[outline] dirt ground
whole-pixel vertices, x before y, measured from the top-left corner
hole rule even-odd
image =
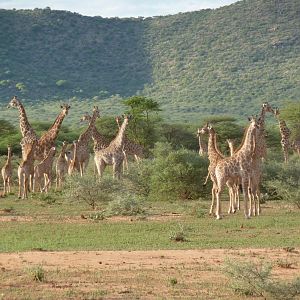
[[[262,261],[271,262],[274,266],[273,272],[276,277],[283,279],[291,279],[300,275],[300,249],[209,249],[205,250],[171,250],[149,251],[90,251],[48,252],[42,251],[11,253],[0,253],[0,299],[53,299],[59,297],[67,299],[243,299],[235,295],[228,286],[228,280],[222,271],[226,259],[257,262]],[[28,270],[38,265],[42,266],[46,278],[41,282],[36,282],[30,278]]]

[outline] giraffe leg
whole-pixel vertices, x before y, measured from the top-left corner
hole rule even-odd
[[[19,186],[18,197],[20,200],[21,196],[21,192],[22,182],[22,176],[24,175],[20,174],[19,175]]]
[[[248,192],[249,180],[247,179],[243,179],[242,182],[244,198],[244,214],[246,219],[250,218],[249,213],[248,204],[249,196]]]
[[[11,179],[12,178],[8,177],[8,193],[11,193]]]
[[[212,199],[210,209],[209,215],[212,215],[213,213],[213,209],[214,209],[216,194],[217,188],[214,183],[211,191]]]

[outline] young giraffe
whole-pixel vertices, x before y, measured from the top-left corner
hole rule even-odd
[[[220,151],[218,148],[217,143],[217,136],[215,131],[213,127],[207,123],[202,129],[198,128],[197,136],[198,135],[208,134],[209,138],[208,139],[208,158],[210,162],[208,170],[208,176],[211,178],[213,185],[211,193],[212,193],[212,200],[209,214],[212,214],[214,208],[217,188],[215,174],[215,168],[217,164],[220,160],[224,159],[225,157]],[[231,186],[229,186],[229,193],[230,197],[228,213],[233,213],[235,212],[234,201],[234,195]],[[204,185],[206,184],[208,178],[206,178],[206,181]]]
[[[207,156],[208,154],[208,145],[206,145],[204,141],[201,138],[201,134],[199,132],[199,128],[197,134],[198,138],[199,150],[199,155],[200,157]]]
[[[38,160],[43,160],[48,154],[51,148],[55,146],[55,141],[57,137],[61,127],[62,123],[68,112],[71,107],[67,104],[63,104],[62,106],[61,104],[61,110],[62,109],[60,113],[57,117],[53,124],[48,130],[46,133],[44,133],[38,141],[35,157]]]
[[[284,120],[280,120],[279,115],[280,114],[279,109],[277,106],[274,110],[274,115],[277,120],[279,124],[280,133],[281,137],[281,144],[283,152],[284,158],[284,162],[287,163],[288,161],[288,152],[290,148],[290,141],[289,141],[291,133],[290,129],[287,126],[285,121]]]
[[[291,145],[292,150],[300,156],[300,140],[296,140],[292,142]]]
[[[127,138],[125,134],[124,140],[124,144],[123,148],[124,154],[124,161],[127,169],[128,171],[128,166],[127,155],[133,155],[137,163],[144,157],[144,148],[143,146],[132,141]],[[121,126],[120,122],[122,117],[118,116],[115,119],[119,129],[120,131]],[[123,165],[123,167],[123,172],[125,169]]]
[[[79,136],[77,144],[76,159],[74,160],[75,162],[75,168],[79,171],[81,176],[83,176],[83,173],[87,166],[88,165],[90,153],[89,152],[89,143],[92,137],[93,129],[95,126],[96,119],[100,116],[99,110],[97,106],[94,106],[93,110],[93,114],[89,124],[86,130]]]
[[[256,119],[252,117],[251,121],[249,126],[245,132],[243,141],[239,149],[235,152],[233,156],[229,157],[223,159],[218,162],[215,170],[215,174],[217,185],[216,200],[217,198],[216,209],[216,215],[217,219],[221,219],[221,207],[220,196],[223,190],[226,183],[235,182],[238,177],[240,179],[242,184],[244,197],[244,213],[246,218],[249,218],[248,200],[249,198],[248,194],[248,190],[250,178],[250,173],[252,165],[252,157],[254,152],[257,139],[257,131],[258,127]]]
[[[238,211],[239,209],[240,211],[240,199],[239,184],[239,180],[238,178],[234,184],[233,190],[234,196],[234,207],[236,207]],[[230,152],[230,156],[233,156],[234,152],[235,152],[234,141],[233,139],[229,139],[225,140],[227,141],[229,148]]]
[[[12,151],[11,147],[8,146],[8,153],[7,160],[4,166],[2,167],[1,172],[2,175],[4,188],[3,195],[7,195],[6,194],[11,192],[12,171],[12,161],[11,163],[12,157]]]
[[[25,153],[25,148],[28,149],[31,147],[25,147],[26,144],[36,144],[38,140],[38,138],[34,130],[29,123],[24,106],[23,105],[19,99],[15,95],[11,100],[8,105],[8,108],[13,107],[17,108],[19,112],[19,122],[22,139],[20,143],[22,150],[22,156],[23,160],[26,156],[27,158],[27,153]]]
[[[92,131],[92,137],[94,144],[93,149],[94,153],[95,153],[100,150],[105,148],[108,147],[109,143],[108,139],[99,132],[94,124]],[[92,117],[87,113],[86,113],[81,117],[80,121],[82,122],[86,122],[90,123]],[[94,174],[96,174],[96,166],[94,163]]]
[[[124,153],[123,149],[125,136],[125,131],[129,121],[131,117],[126,115],[123,122],[115,139],[111,142],[107,148],[101,150],[96,152],[94,158],[100,178],[102,177],[105,169],[107,165],[113,165],[113,178],[120,179],[121,167],[122,163],[124,159]]]
[[[55,166],[56,172],[56,190],[61,187],[64,180],[65,175],[68,171],[68,162],[66,158],[66,149],[68,144],[65,140],[62,145],[61,151],[56,162],[56,168]]]
[[[54,158],[56,152],[56,148],[52,147],[48,153],[48,155],[38,164],[34,167],[34,180],[33,191],[35,192],[37,187],[38,188],[39,188],[41,192],[45,191],[47,194],[49,188],[51,184],[52,176],[52,169]],[[44,178],[44,185],[42,188],[42,182]]]
[[[23,199],[28,198],[28,193],[29,187],[34,171],[34,154],[36,145],[36,142],[29,144],[28,143],[24,145],[24,150],[25,156],[22,161],[18,168],[19,189],[18,198],[22,198]]]
[[[80,165],[79,164],[77,160],[77,151],[78,147],[77,149],[78,141],[76,140],[74,141],[73,142],[73,149],[72,154],[73,154],[71,158],[70,159],[69,165],[68,168],[68,175],[72,175],[72,174],[75,169],[79,170],[76,166]]]

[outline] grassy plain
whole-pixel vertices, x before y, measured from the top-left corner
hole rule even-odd
[[[97,216],[97,211],[91,211],[87,204],[64,198],[59,192],[45,197],[34,195],[28,200],[18,200],[14,194],[0,200],[0,235],[2,236],[0,246],[0,252],[28,251],[38,249],[50,251],[63,250],[143,250],[166,249],[232,248],[255,247],[293,247],[300,246],[300,211],[288,206],[282,202],[269,202],[263,205],[262,216],[245,220],[241,211],[234,215],[225,215],[222,221],[218,221],[208,214],[209,201],[153,202],[143,203],[146,213],[138,216],[126,217],[117,216],[100,220]],[[175,243],[171,238],[179,234],[185,237],[186,242]],[[223,210],[225,214],[227,202],[223,200]]]

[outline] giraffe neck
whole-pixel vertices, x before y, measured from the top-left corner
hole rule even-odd
[[[112,143],[113,143],[114,146],[118,148],[123,147],[125,136],[125,132],[128,121],[129,120],[125,119],[124,120],[115,139],[114,139]]]
[[[230,156],[233,156],[234,152],[234,147],[232,143],[227,144],[229,145],[230,152]]]
[[[212,161],[218,157],[223,157],[223,156],[218,149],[217,144],[216,134],[214,130],[215,129],[211,129],[209,133],[208,146],[208,157],[210,161]]]
[[[18,105],[19,114],[20,124],[20,128],[22,136],[23,137],[29,132],[33,132],[33,130],[30,124],[29,124],[27,116],[25,110],[24,106],[19,102]]]
[[[53,124],[49,129],[41,138],[41,140],[48,138],[54,141],[57,137],[62,123],[66,115],[64,111],[62,111],[57,117]]]
[[[95,122],[97,117],[96,113],[93,113],[93,116],[92,116],[88,126],[86,130],[81,134],[78,140],[78,142],[82,143],[83,142],[88,142],[91,138],[93,134],[93,132],[95,128]]]
[[[61,149],[61,151],[59,155],[59,158],[64,158],[65,156],[67,145],[63,145]]]
[[[253,155],[254,154],[254,150],[256,150],[255,143],[256,145],[256,135],[255,137],[256,132],[256,128],[255,126],[251,124],[246,130],[244,137],[243,142],[241,146],[238,151],[234,152],[236,153],[243,154],[247,156]]]
[[[199,152],[202,153],[207,152],[207,148],[204,142],[201,138],[200,133],[198,136],[199,148]]]

